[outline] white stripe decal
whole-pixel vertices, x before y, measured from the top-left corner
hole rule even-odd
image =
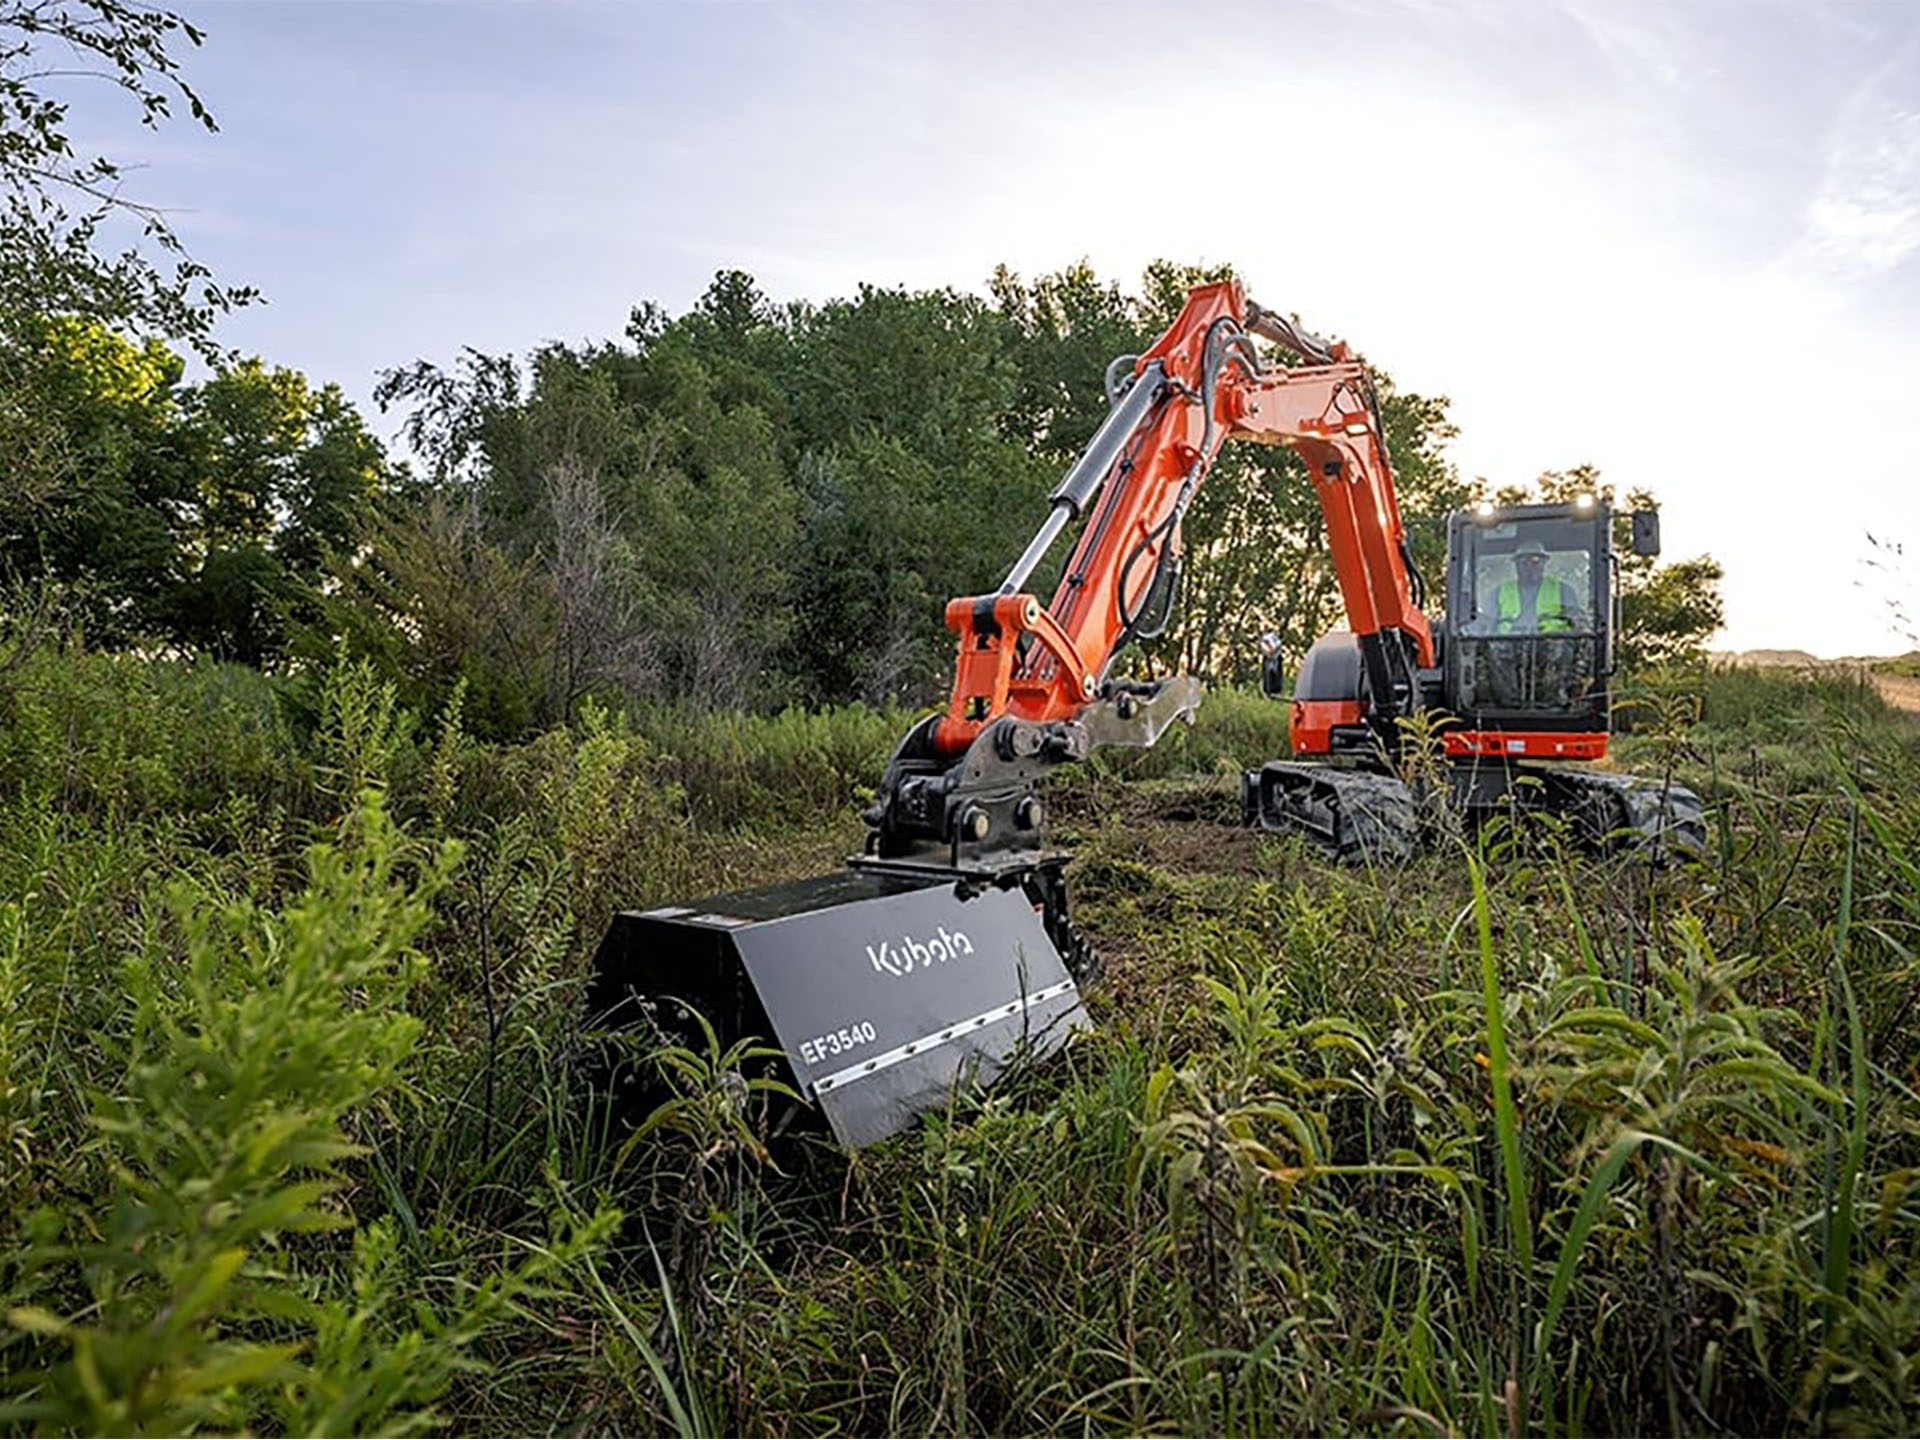
[[[914,1056],[959,1039],[993,1021],[1010,1018],[1072,990],[1073,982],[1068,980],[1022,997],[1016,1001],[958,1022],[933,1033],[821,1078],[813,1085],[816,1094],[832,1090],[879,1072]]]

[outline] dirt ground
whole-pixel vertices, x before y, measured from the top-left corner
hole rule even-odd
[[[1920,713],[1920,678],[1880,674],[1873,677],[1876,685],[1890,704],[1910,712]]]
[[[1823,659],[1799,650],[1754,650],[1742,652],[1716,652],[1709,658],[1716,664],[1841,671],[1850,674],[1867,673],[1890,705],[1914,713],[1920,713],[1920,678],[1872,672],[1870,667],[1876,662],[1870,657],[1849,657],[1838,659]]]

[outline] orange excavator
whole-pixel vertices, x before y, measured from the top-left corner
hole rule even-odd
[[[782,1052],[781,1074],[851,1147],[881,1138],[946,1100],[964,1075],[987,1080],[1019,1056],[1050,1052],[1087,1019],[1076,986],[1094,970],[1093,952],[1070,919],[1062,852],[1047,845],[1042,780],[1104,745],[1149,746],[1200,703],[1201,685],[1189,676],[1141,683],[1114,674],[1116,656],[1169,624],[1179,589],[1182,520],[1219,449],[1230,439],[1288,446],[1300,457],[1318,492],[1349,627],[1320,639],[1302,660],[1290,697],[1291,758],[1246,773],[1241,804],[1247,823],[1302,836],[1337,858],[1380,864],[1405,858],[1421,840],[1416,786],[1437,787],[1466,814],[1542,810],[1565,814],[1588,844],[1663,854],[1704,848],[1701,804],[1685,787],[1564,764],[1605,756],[1618,593],[1610,508],[1601,500],[1474,510],[1450,517],[1444,620],[1433,620],[1401,519],[1374,384],[1362,361],[1255,303],[1233,281],[1194,289],[1177,319],[1145,354],[1119,357],[1107,370],[1109,416],[1050,497],[1050,515],[995,593],[950,600],[944,616],[959,645],[951,703],[906,734],[880,778],[864,851],[836,875],[618,916],[598,954],[590,1001],[596,1027],[692,1036],[698,1011],[722,1038],[763,1037]],[[1085,520],[1049,605],[1027,587],[1063,533]],[[1657,515],[1633,516],[1634,550],[1658,552]],[[1439,750],[1412,785],[1402,760],[1410,743]],[[1298,364],[1263,357],[1261,338],[1292,352]],[[1268,693],[1285,688],[1269,664]]]

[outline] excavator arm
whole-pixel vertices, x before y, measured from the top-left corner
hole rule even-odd
[[[1419,706],[1419,669],[1434,665],[1433,637],[1419,600],[1370,375],[1343,345],[1323,342],[1247,300],[1239,283],[1230,281],[1194,289],[1177,319],[1150,349],[1109,369],[1111,411],[1090,445],[1052,493],[1049,517],[995,594],[950,600],[944,618],[959,640],[956,677],[948,709],[910,731],[890,763],[868,817],[871,851],[878,859],[1001,869],[1030,863],[1041,848],[1044,815],[1033,787],[1045,770],[1109,743],[1149,744],[1199,701],[1198,683],[1184,678],[1147,687],[1117,681],[1109,674],[1116,654],[1130,641],[1158,635],[1170,616],[1178,586],[1182,521],[1221,447],[1232,438],[1289,446],[1304,461],[1325,509],[1328,539],[1351,629],[1358,636],[1375,704],[1372,712],[1390,744],[1394,718]],[[1060,535],[1081,518],[1086,522],[1049,605],[1024,588]],[[1294,368],[1264,361],[1252,341],[1256,335],[1277,341],[1308,361]]]

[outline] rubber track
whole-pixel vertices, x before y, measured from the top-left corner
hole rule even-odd
[[[1414,798],[1406,785],[1393,776],[1314,764],[1271,762],[1258,771],[1248,772],[1243,780],[1243,809],[1246,821],[1270,832],[1298,834],[1334,858],[1346,863],[1397,864],[1413,857],[1420,839]]]
[[[1550,783],[1562,808],[1581,817],[1587,842],[1606,853],[1628,852],[1658,864],[1671,859],[1699,859],[1707,854],[1708,834],[1703,803],[1695,792],[1680,783],[1601,771],[1553,770]]]

